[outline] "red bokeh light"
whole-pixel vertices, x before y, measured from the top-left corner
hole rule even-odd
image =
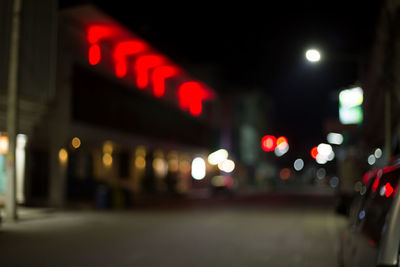
[[[95,65],[99,63],[101,59],[101,53],[99,45],[95,44],[94,44],[90,46],[88,54],[89,62],[91,65]]]
[[[269,152],[274,150],[276,146],[276,138],[274,136],[270,135],[267,135],[263,137],[261,142],[262,148],[264,151]]]
[[[94,44],[99,42],[101,38],[110,37],[113,33],[112,29],[108,26],[95,25],[89,27],[87,33],[87,38],[90,44]]]
[[[113,55],[114,56],[115,64],[115,72],[116,76],[120,78],[124,77],[127,73],[127,68],[128,70],[127,63],[128,59],[127,58],[128,56],[137,54],[142,52],[146,50],[147,46],[147,45],[140,41],[132,40],[134,41],[126,41],[118,43],[115,47]]]
[[[280,137],[276,140],[276,145],[278,146],[283,143],[287,143],[288,145],[288,142],[286,138],[282,136]]]
[[[179,106],[180,104],[181,109],[185,110],[189,110],[193,116],[197,116],[201,114],[202,110],[202,101],[207,98],[207,92],[202,86],[199,82],[189,81],[189,82],[182,83],[178,89]]]
[[[318,152],[318,147],[313,147],[311,151],[311,155],[315,160],[317,158]]]
[[[391,187],[390,183],[386,183],[385,186],[385,195],[386,197],[390,197],[394,190],[392,186]]]
[[[165,66],[160,66],[155,68],[152,73],[151,78],[153,86],[153,92],[154,96],[158,97],[162,97],[165,93],[165,80],[178,74],[178,70],[176,67],[167,65]]]
[[[98,43],[102,38],[105,38],[110,36],[114,33],[113,32],[111,28],[107,26],[100,26],[96,25],[88,28],[87,33],[87,38],[90,45],[88,54],[88,58],[89,62],[91,65],[95,65],[99,63],[101,59],[101,51],[99,46]]]
[[[163,64],[165,60],[162,56],[158,55],[151,54],[149,55],[145,55],[141,56],[136,60],[134,70],[135,68],[136,76],[136,83],[138,88],[142,89],[146,88],[149,84],[149,70]]]
[[[377,177],[374,181],[373,185],[372,186],[372,191],[375,192],[376,192],[377,188],[378,188],[380,179]]]
[[[290,178],[291,174],[291,170],[288,168],[283,168],[280,172],[280,177],[282,180],[286,180]]]

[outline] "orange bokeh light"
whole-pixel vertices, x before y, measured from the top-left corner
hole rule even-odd
[[[318,147],[313,147],[311,151],[311,155],[315,160],[317,158],[318,152]]]

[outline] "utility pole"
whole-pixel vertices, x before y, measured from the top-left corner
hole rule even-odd
[[[20,27],[20,16],[22,4],[22,0],[13,0],[12,7],[11,29],[11,33],[9,53],[10,54],[9,61],[8,86],[7,118],[7,133],[9,140],[9,149],[7,157],[7,183],[6,206],[6,219],[10,221],[17,221],[16,188],[16,141],[18,122],[18,74]]]

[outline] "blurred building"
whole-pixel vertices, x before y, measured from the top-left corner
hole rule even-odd
[[[46,40],[46,45],[38,44],[39,48],[33,53],[26,52],[30,72],[25,73],[21,68],[21,102],[24,97],[24,86],[34,89],[36,85],[42,89],[36,94],[27,95],[31,101],[27,115],[36,117],[27,119],[32,125],[26,129],[20,126],[20,132],[27,135],[26,178],[25,195],[29,204],[49,203],[54,206],[63,206],[66,202],[95,204],[99,207],[119,207],[132,205],[139,196],[170,194],[178,195],[190,194],[193,189],[205,187],[209,184],[208,176],[203,181],[192,180],[192,160],[196,157],[206,158],[216,137],[214,133],[218,125],[216,113],[217,94],[202,82],[195,79],[164,55],[116,21],[92,6],[81,6],[58,11],[56,5],[51,11],[39,9],[40,4],[34,9],[45,25],[41,27],[33,23],[27,23],[39,36],[29,35],[33,43]],[[21,43],[21,54],[24,59],[24,49],[28,49],[26,43]],[[25,1],[31,5],[35,1]]]
[[[17,199],[19,203],[24,202],[25,198],[24,176],[25,172],[25,156],[26,146],[28,137],[32,136],[35,126],[43,117],[47,110],[47,105],[52,101],[55,91],[56,49],[57,29],[57,1],[49,0],[40,1],[40,6],[37,1],[29,0],[25,0],[22,5],[22,9],[20,17],[19,42],[18,75],[18,111],[17,126],[19,135],[16,154],[17,162]],[[0,202],[3,201],[6,188],[6,147],[8,142],[6,128],[7,93],[9,77],[10,49],[10,42],[12,7],[13,1],[9,0],[5,0],[0,2],[0,102],[0,140],[2,148],[0,152]]]
[[[240,185],[245,188],[250,187],[260,189],[265,188],[271,179],[275,179],[277,175],[276,168],[276,156],[271,153],[267,153],[261,149],[261,140],[264,135],[269,134],[274,134],[272,122],[273,111],[274,107],[270,97],[261,90],[248,90],[244,92],[236,93],[231,95],[230,109],[227,109],[227,116],[233,113],[231,124],[224,129],[230,129],[230,135],[228,135],[232,144],[232,149],[237,156]]]
[[[375,30],[374,39],[364,63],[361,74],[361,80],[364,91],[365,100],[363,105],[365,117],[365,121],[363,127],[363,145],[368,153],[372,154],[376,148],[380,148],[384,150],[384,156],[381,161],[377,161],[377,164],[383,165],[390,161],[392,157],[399,155],[400,122],[398,118],[400,114],[400,80],[398,74],[399,70],[400,48],[399,44],[400,40],[400,31],[398,27],[398,22],[400,18],[400,1],[396,0],[387,0],[381,2],[381,8],[377,25]]]

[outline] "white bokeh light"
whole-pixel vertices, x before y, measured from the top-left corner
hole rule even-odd
[[[194,179],[197,180],[202,180],[206,175],[206,165],[204,160],[200,157],[196,157],[192,162],[191,174]]]
[[[310,62],[319,62],[321,58],[320,52],[318,50],[314,49],[311,49],[307,50],[305,55],[307,60]]]
[[[294,165],[294,169],[297,171],[299,171],[303,169],[304,167],[304,161],[300,158],[299,158],[295,160]]]

